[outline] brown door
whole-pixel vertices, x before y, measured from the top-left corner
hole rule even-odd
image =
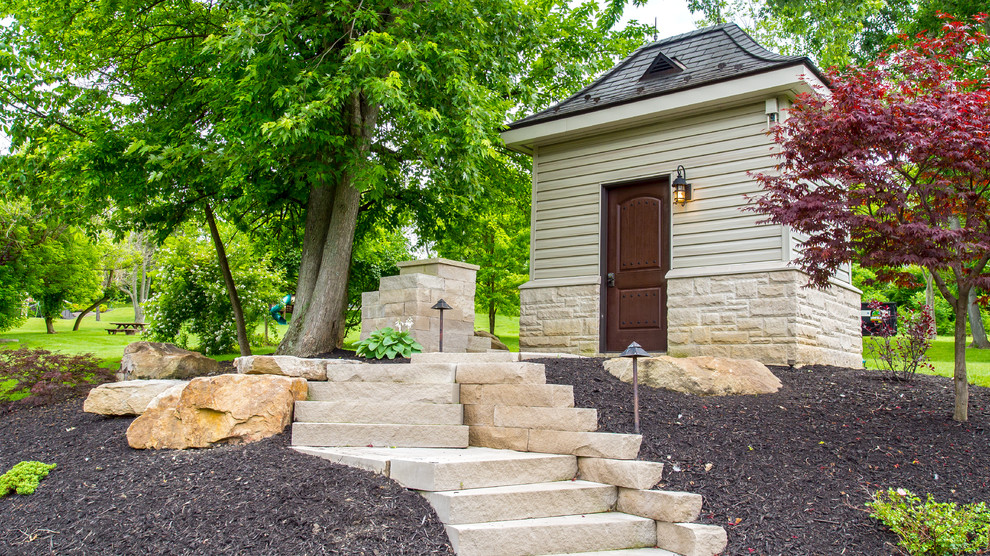
[[[669,187],[667,178],[606,189],[605,211],[603,225],[606,237],[603,284],[605,292],[605,351],[623,351],[633,340],[649,351],[667,351],[666,287],[665,277],[669,267],[669,242],[670,232]]]

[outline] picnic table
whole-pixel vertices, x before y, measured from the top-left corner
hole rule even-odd
[[[127,335],[136,335],[139,331],[143,333],[145,325],[144,323],[129,322],[130,323],[116,322],[109,323],[117,328],[110,328],[106,329],[109,335],[114,335],[123,331]]]

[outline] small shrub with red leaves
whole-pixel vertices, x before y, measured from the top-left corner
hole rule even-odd
[[[935,370],[926,354],[932,343],[931,329],[933,329],[934,319],[930,305],[923,305],[919,311],[907,311],[903,318],[899,333],[895,334],[893,329],[883,320],[877,324],[873,335],[867,343],[866,348],[878,368],[883,371],[893,380],[910,381],[919,369]],[[871,311],[878,312],[884,310],[883,303],[874,301],[869,304]]]
[[[23,349],[0,351],[0,404],[6,405],[12,402],[19,405],[45,405],[83,394],[96,385],[114,380],[114,374],[112,370],[100,366],[98,358],[91,354],[82,354],[74,355],[52,352],[42,349]],[[11,387],[11,381],[17,381]]]

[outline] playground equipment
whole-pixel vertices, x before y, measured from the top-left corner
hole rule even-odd
[[[287,324],[285,317],[287,315],[292,315],[294,295],[290,294],[286,294],[278,304],[271,307],[270,312],[271,316],[275,319],[277,323],[283,325]]]

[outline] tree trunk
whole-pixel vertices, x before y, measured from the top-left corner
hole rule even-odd
[[[300,266],[300,275],[292,322],[276,353],[307,357],[330,351],[340,346],[346,331],[344,314],[347,304],[347,287],[353,241],[361,195],[355,171],[349,169],[342,171],[336,186],[330,188],[323,187],[311,190],[304,241],[303,259]],[[361,156],[367,157],[377,121],[378,107],[369,103],[359,92],[354,92],[348,109],[349,131]],[[319,197],[313,200],[312,193],[319,193]]]
[[[935,316],[934,303],[935,303],[934,296],[934,288],[932,276],[930,271],[926,269],[922,269],[926,284],[926,303],[928,306],[932,316],[931,322],[931,326],[928,337],[935,338],[937,334],[937,325],[934,316]]]
[[[954,369],[953,375],[955,400],[953,418],[957,421],[964,422],[968,420],[968,384],[965,355],[966,343],[966,316],[969,297],[967,293],[960,291],[955,304],[955,318]]]
[[[101,298],[81,312],[76,319],[72,331],[78,331],[81,321],[86,314],[96,309],[97,321],[99,321],[99,305],[106,301],[110,297],[110,293],[109,289],[113,279],[114,270],[109,270],[104,283],[103,295]]]
[[[233,280],[225,250],[215,220],[214,214],[210,205],[206,202],[205,209],[206,215],[211,234],[217,253],[218,259],[234,315],[238,344],[241,357],[251,355],[249,341],[240,300]]]
[[[47,335],[48,334],[55,334],[56,332],[53,325],[53,319],[50,317],[44,317],[46,328]]]
[[[968,297],[968,316],[970,324],[970,329],[973,337],[973,341],[970,347],[981,349],[990,349],[990,342],[987,337],[983,323],[981,310],[976,300],[977,296],[976,287],[970,289]]]
[[[101,319],[101,312],[100,307],[98,304],[94,309],[95,321],[100,323]]]
[[[493,336],[495,333],[495,323],[496,313],[497,309],[493,300],[489,304],[488,319],[489,317],[489,331]]]
[[[302,254],[294,303],[293,316],[276,353],[282,355],[295,353],[295,347],[304,329],[310,304],[318,278],[331,217],[335,187],[330,185],[315,185],[311,187],[307,207],[307,212],[302,250]]]

